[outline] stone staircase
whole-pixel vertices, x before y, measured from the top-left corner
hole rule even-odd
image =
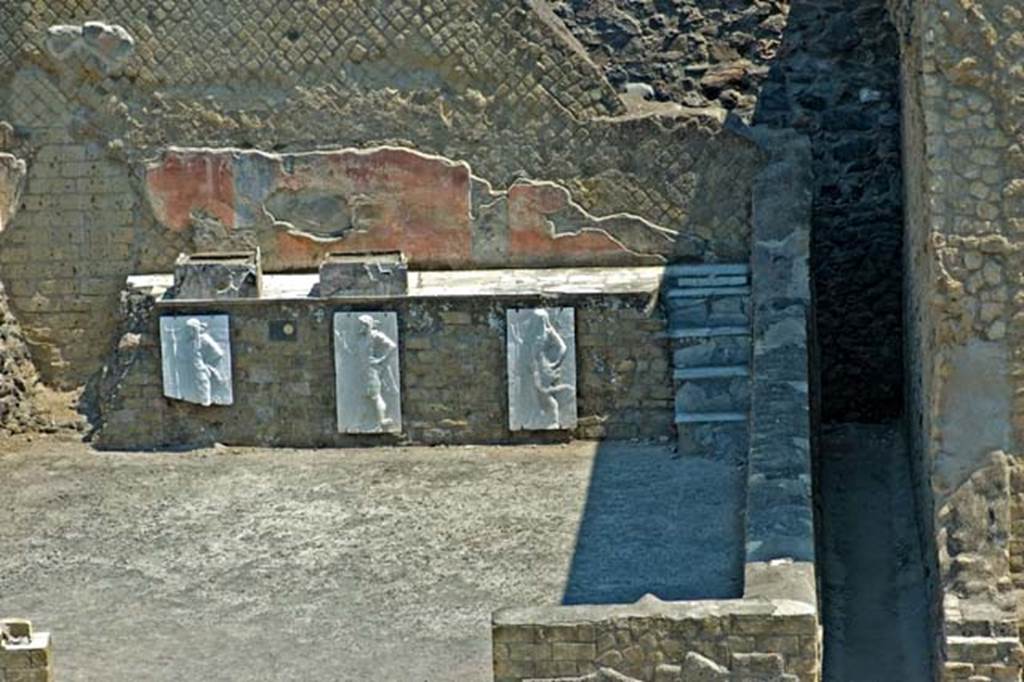
[[[738,463],[745,462],[749,438],[751,331],[750,270],[747,264],[712,264],[706,265],[674,265],[666,268],[662,291],[668,317],[668,332],[672,345],[675,398],[675,417],[679,453]]]

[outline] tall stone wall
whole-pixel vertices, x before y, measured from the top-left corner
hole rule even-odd
[[[796,128],[812,140],[815,183],[812,262],[820,372],[822,418],[828,421],[872,421],[896,417],[902,412],[901,277],[902,226],[898,68],[899,51],[896,33],[886,14],[884,0],[795,0],[791,5],[781,45],[757,101],[754,121],[771,127]]]
[[[1024,11],[1014,4],[993,0],[943,2],[893,2],[891,8],[902,35],[906,186],[908,375],[910,424],[922,482],[919,496],[928,511],[924,526],[937,553],[936,602],[941,611],[941,631],[936,634],[946,679],[1019,679],[1022,657],[1018,633],[1024,552],[1024,525],[1021,521],[1020,443],[1024,425],[1024,344],[1024,291],[1020,277],[1024,263],[1024,128],[1024,69]]]
[[[210,228],[201,214],[190,228],[174,233],[163,228],[144,197],[143,168],[173,145],[303,152],[321,148],[404,146],[469,164],[476,175],[506,189],[521,179],[559,183],[584,210],[601,216],[625,212],[695,237],[701,244],[696,260],[738,261],[749,254],[749,185],[762,157],[754,147],[724,130],[719,113],[640,115],[628,110],[589,55],[542,2],[497,0],[432,3],[384,1],[287,5],[273,2],[176,3],[158,8],[141,0],[61,0],[49,3],[16,3],[0,15],[0,117],[13,125],[14,149],[30,163],[23,210],[0,238],[0,272],[44,378],[57,385],[78,385],[95,371],[112,345],[118,294],[127,273],[165,271],[179,252],[195,249],[195,236]]]

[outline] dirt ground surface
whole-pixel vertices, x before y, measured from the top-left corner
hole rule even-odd
[[[821,444],[822,527],[824,652],[824,682],[928,682],[934,678],[931,668],[931,626],[929,622],[929,597],[917,526],[909,455],[899,424],[843,424],[824,427]]]
[[[482,681],[490,679],[489,613],[502,606],[635,599],[648,590],[668,596],[730,596],[742,567],[735,501],[727,494],[735,473],[676,457],[664,447],[583,443],[535,447],[394,448],[313,451],[218,448],[181,453],[100,453],[67,436],[0,443],[0,615],[28,618],[53,635],[57,678],[63,681],[294,680]]]

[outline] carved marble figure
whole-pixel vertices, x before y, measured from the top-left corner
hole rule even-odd
[[[374,313],[336,313],[334,319],[338,430],[347,433],[393,433],[401,431],[399,356],[397,337],[397,317],[395,313],[378,312]]]
[[[508,331],[507,345],[509,400],[509,425],[511,430],[552,430],[575,428],[577,421],[574,310],[570,308],[538,308],[507,311]]]
[[[228,315],[197,315],[193,316],[165,316],[160,318],[160,327],[164,396],[206,406],[215,405],[229,405],[233,403]]]

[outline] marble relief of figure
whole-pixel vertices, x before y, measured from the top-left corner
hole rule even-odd
[[[377,328],[374,318],[369,315],[362,315],[358,317],[359,326],[359,353],[365,373],[365,396],[372,405],[378,425],[383,429],[390,425],[392,421],[388,416],[388,408],[385,393],[389,395],[397,395],[397,385],[386,362],[397,349],[397,344]],[[386,383],[388,391],[384,391]]]
[[[219,369],[226,353],[211,335],[206,324],[197,318],[191,318],[186,321],[188,350],[191,362],[192,375],[197,401],[200,405],[208,406],[212,404],[215,383],[219,387],[225,383],[225,378]]]
[[[543,413],[543,420],[555,428],[560,422],[558,392],[575,392],[575,386],[562,382],[562,370],[567,351],[567,344],[552,325],[548,312],[542,308],[530,311],[532,329],[531,336],[538,340],[533,344],[530,356],[533,385],[537,393],[538,405]]]
[[[231,372],[228,319],[225,315],[208,316],[168,316],[161,318],[161,341],[164,384],[164,393],[168,397],[207,406],[215,404],[228,405],[233,403]]]
[[[400,390],[397,335],[397,319],[394,313],[337,313],[334,323],[339,431],[350,433],[375,433],[400,431]]]
[[[512,430],[546,430],[572,428],[576,422],[576,378],[574,336],[574,316],[572,308],[539,309],[508,310],[509,425]]]

